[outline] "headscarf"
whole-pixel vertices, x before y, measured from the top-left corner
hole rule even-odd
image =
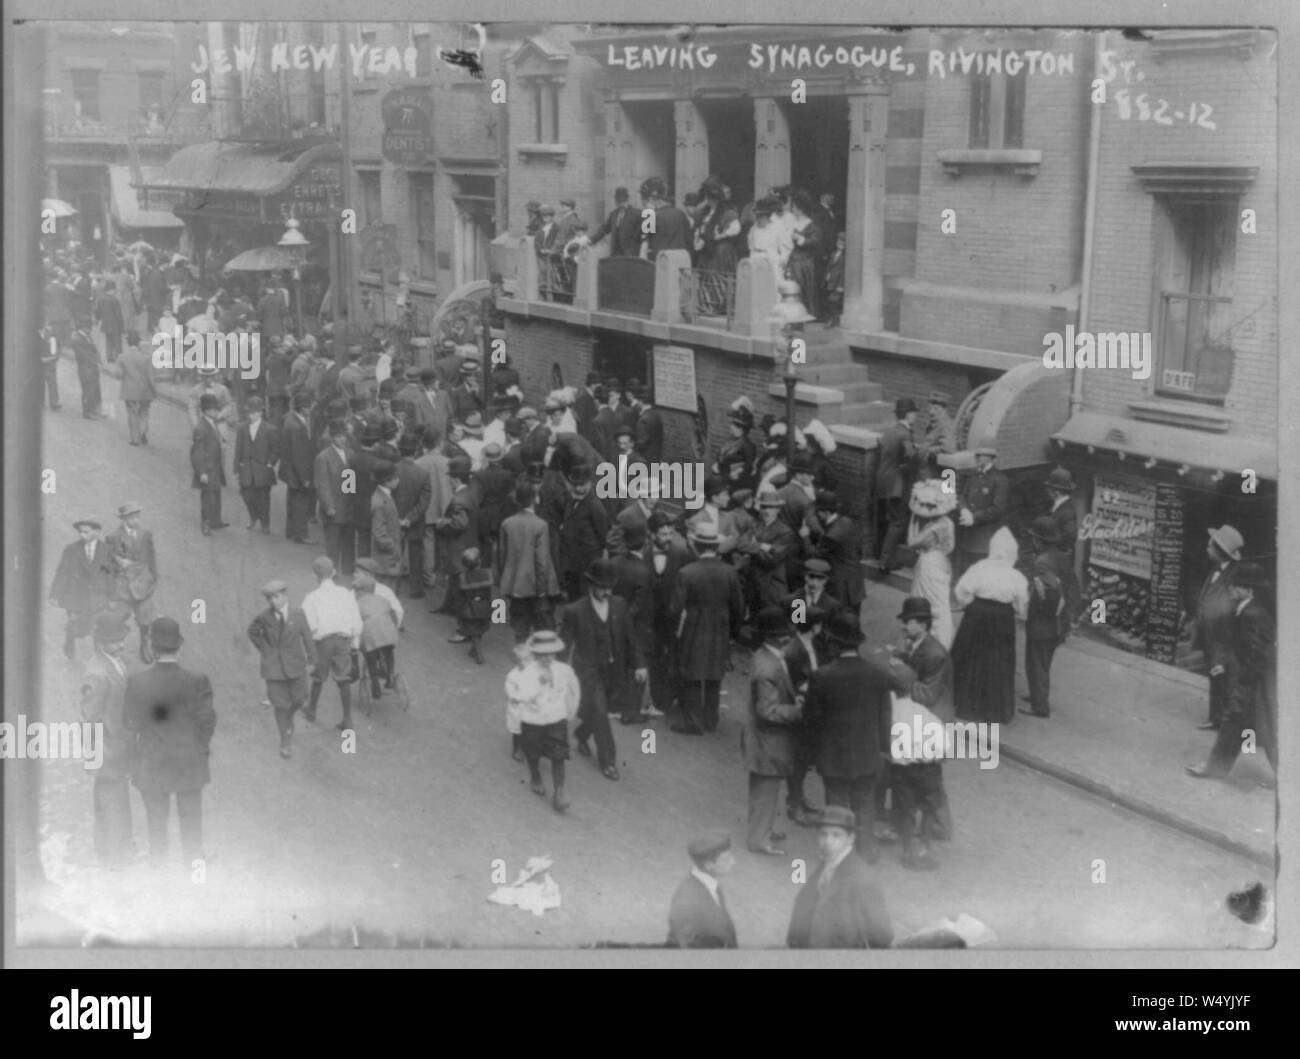
[[[989,557],[973,564],[960,579],[954,589],[954,595],[959,605],[966,606],[975,598],[1012,604],[1018,617],[1023,619],[1027,616],[1028,602],[1028,581],[1015,567],[1018,556],[1018,547],[1014,535],[1005,527],[1000,527],[990,540]]]

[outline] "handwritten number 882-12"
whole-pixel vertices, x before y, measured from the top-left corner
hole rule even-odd
[[[1133,109],[1136,105],[1136,118],[1140,121],[1151,120],[1160,125],[1173,125],[1175,121],[1185,119],[1189,125],[1195,125],[1215,131],[1217,127],[1210,117],[1214,108],[1207,104],[1192,102],[1185,113],[1180,111],[1169,112],[1170,104],[1164,99],[1157,99],[1158,106],[1152,111],[1145,93],[1132,100],[1127,89],[1119,89],[1114,94],[1121,120],[1129,120],[1134,117]]]

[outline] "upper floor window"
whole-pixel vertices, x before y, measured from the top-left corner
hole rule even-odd
[[[535,143],[560,143],[560,83],[552,81],[540,80],[533,83],[528,87],[532,98],[533,110]]]
[[[164,93],[165,73],[161,71],[139,71],[137,75],[140,116],[145,121],[151,120],[151,115],[156,115],[160,121],[164,113]]]
[[[969,147],[973,149],[1019,149],[1023,147],[1023,128],[1025,93],[1027,73],[1023,68],[1014,76],[1003,73],[971,75],[971,105],[969,123]]]
[[[100,72],[96,69],[73,69],[70,71],[75,115],[79,118],[96,121],[100,120]]]

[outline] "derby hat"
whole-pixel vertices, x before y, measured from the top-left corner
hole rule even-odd
[[[1047,488],[1067,493],[1074,492],[1075,484],[1068,469],[1057,467],[1050,472],[1044,483]]]
[[[704,488],[704,497],[710,498],[722,491],[729,490],[730,486],[729,480],[721,475],[708,475],[705,481]]]
[[[1209,536],[1219,548],[1231,558],[1235,560],[1241,560],[1241,550],[1244,546],[1244,539],[1239,531],[1230,525],[1225,524],[1217,528],[1211,528],[1207,531]]]
[[[485,445],[481,454],[483,459],[488,463],[495,463],[500,461],[503,457],[504,453],[500,444],[496,442],[490,442]]]
[[[929,600],[922,597],[910,596],[903,601],[901,612],[896,616],[902,621],[923,619],[929,621],[933,620],[932,608]]]
[[[784,607],[774,606],[769,606],[761,609],[755,617],[754,627],[756,632],[762,636],[778,636],[788,634],[791,626],[789,614]]]
[[[596,587],[613,588],[617,582],[614,564],[608,559],[598,558],[592,561],[584,575],[587,581]]]
[[[857,832],[857,818],[852,810],[841,806],[829,805],[824,807],[818,818],[817,823],[819,827],[834,827],[849,832]]]
[[[771,490],[765,490],[758,496],[757,505],[761,508],[779,508],[784,506],[784,502],[777,493]]]
[[[571,485],[579,485],[584,484],[592,480],[593,476],[592,468],[587,464],[581,462],[570,467],[565,476]]]
[[[178,623],[172,618],[161,617],[154,620],[149,627],[149,636],[151,644],[155,649],[165,652],[177,650],[182,644],[183,640]]]
[[[826,625],[826,637],[840,647],[855,648],[865,641],[865,636],[861,630],[856,615],[846,610],[835,614]]]
[[[200,396],[199,406],[200,411],[215,410],[221,408],[221,402],[217,395],[207,393]]]
[[[840,504],[836,493],[828,490],[819,493],[814,503],[817,510],[838,513],[840,508]]]
[[[101,612],[95,616],[93,623],[93,633],[94,639],[104,642],[115,642],[125,640],[128,636],[127,616],[129,612],[121,609],[110,609]]]
[[[1239,565],[1232,574],[1232,581],[1235,586],[1252,590],[1267,589],[1272,587],[1272,581],[1263,567],[1256,563],[1250,562],[1244,562]]]
[[[790,467],[791,474],[803,473],[810,474],[814,473],[815,469],[810,458],[805,455],[797,454],[791,462]]]
[[[918,412],[918,407],[914,399],[907,397],[898,399],[895,403],[895,418],[901,418],[911,412]]]
[[[141,513],[142,509],[141,505],[137,502],[133,501],[129,501],[117,506],[117,518],[124,518],[130,515]]]
[[[448,462],[448,474],[457,477],[466,477],[470,475],[472,468],[472,460],[467,456],[454,456]]]

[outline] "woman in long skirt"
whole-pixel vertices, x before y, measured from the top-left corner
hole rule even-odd
[[[1015,716],[1016,618],[1026,618],[1028,603],[1028,583],[1015,566],[1018,550],[1013,534],[1004,526],[991,538],[989,557],[972,565],[958,582],[953,592],[958,605],[966,607],[951,650],[954,678],[954,699],[957,716],[965,721],[1009,723]]]
[[[933,479],[914,484],[909,504],[912,515],[906,544],[917,552],[910,595],[924,598],[931,604],[932,620],[931,633],[947,650],[952,647],[954,630],[950,601],[952,572],[949,557],[955,545],[955,528],[949,514],[957,506],[956,492],[945,492],[939,480]]]

